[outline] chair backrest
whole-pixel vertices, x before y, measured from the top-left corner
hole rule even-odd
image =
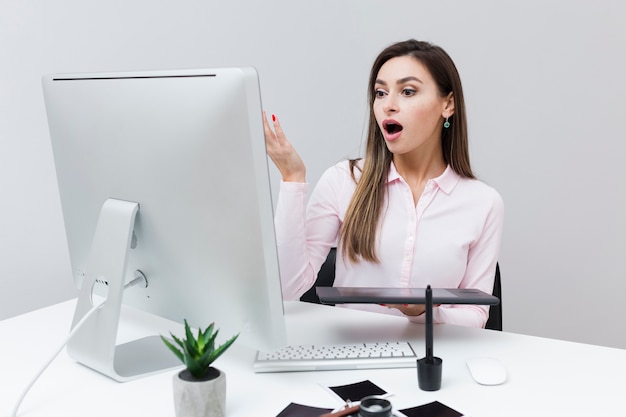
[[[320,303],[319,297],[317,296],[315,288],[319,286],[326,287],[330,287],[334,284],[335,274],[336,248],[332,247],[318,274],[316,281],[313,286],[301,296],[300,300],[305,302]],[[496,269],[494,285],[492,294],[500,299],[500,303],[496,306],[490,306],[489,315],[485,328],[489,329],[502,331],[502,309],[501,282],[499,265],[497,263]]]
[[[313,286],[301,296],[300,300],[303,301],[321,304],[318,296],[317,296],[315,288],[319,286],[324,287],[332,287],[335,279],[335,271],[336,249],[334,246],[330,251],[325,262],[323,263]]]
[[[502,322],[502,299],[501,280],[499,264],[497,262],[496,267],[494,285],[492,295],[496,296],[500,301],[498,305],[490,307],[488,320],[487,321],[485,327],[487,329],[502,331],[503,327]]]

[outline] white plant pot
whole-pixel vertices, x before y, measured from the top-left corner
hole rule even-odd
[[[177,417],[225,417],[226,393],[226,378],[225,373],[215,368],[219,374],[216,378],[203,381],[191,380],[186,380],[180,377],[188,371],[184,370],[174,375],[173,380],[173,386],[175,413]]]

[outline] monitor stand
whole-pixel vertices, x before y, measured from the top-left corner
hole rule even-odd
[[[152,336],[117,345],[116,341],[124,289],[134,283],[143,282],[147,286],[144,276],[138,271],[140,275],[128,285],[125,285],[128,252],[130,248],[136,215],[139,209],[139,203],[108,199],[102,207],[88,258],[72,324],[72,328],[94,307],[93,290],[95,285],[105,285],[108,291],[102,307],[87,319],[68,342],[67,351],[72,359],[118,381],[123,382],[181,366],[181,362],[169,351],[159,336]]]

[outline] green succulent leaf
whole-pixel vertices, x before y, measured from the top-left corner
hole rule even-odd
[[[178,338],[174,335],[170,333],[170,334],[175,342],[176,343],[179,345],[182,350],[184,347],[184,343]]]
[[[162,336],[161,337],[161,338],[166,345],[179,359],[182,363],[185,363],[185,361],[183,353],[175,346]]]
[[[184,343],[185,341],[185,348],[189,351],[192,356],[198,356],[198,346],[197,341],[194,337],[192,332],[187,321],[188,320],[184,320],[185,329],[185,333],[186,337]]]
[[[237,334],[230,339],[213,352],[210,362],[211,363],[214,361],[226,351],[235,341],[237,339],[239,334]]]
[[[219,333],[219,330],[215,331],[212,335],[209,335],[207,344],[209,348],[209,350],[213,351],[215,348],[215,342],[217,337]]]
[[[202,333],[202,338],[204,346],[205,345],[209,345],[210,343],[212,333],[213,335],[214,328],[214,324],[216,323],[211,323],[207,329]],[[216,335],[219,331],[219,330],[215,332]]]

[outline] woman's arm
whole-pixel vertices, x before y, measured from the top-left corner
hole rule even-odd
[[[306,170],[304,164],[286,137],[277,119],[273,116],[273,131],[264,113],[264,122],[267,152],[281,173],[282,178],[275,216],[275,227],[283,296],[287,300],[296,300],[314,284],[319,270],[327,256],[331,246],[335,243],[339,227],[336,204],[328,201],[336,194],[332,191],[333,181],[326,172],[317,184],[307,206],[308,188],[305,178]]]

